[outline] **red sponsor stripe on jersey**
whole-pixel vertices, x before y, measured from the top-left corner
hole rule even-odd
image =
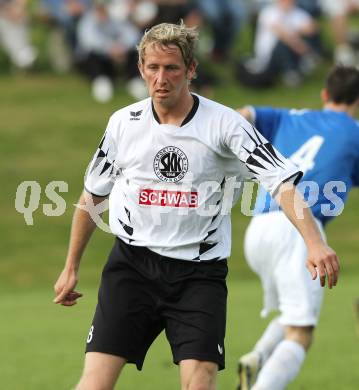
[[[179,191],[161,190],[145,189],[141,189],[139,196],[139,204],[144,205],[158,206],[181,207],[194,208],[198,206],[198,192],[185,192]]]

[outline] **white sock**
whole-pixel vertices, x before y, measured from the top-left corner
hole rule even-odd
[[[262,365],[268,359],[274,350],[277,346],[284,338],[285,333],[284,326],[279,323],[278,318],[274,318],[269,324],[263,334],[254,347],[254,351],[258,352],[260,354],[262,361]]]
[[[282,340],[260,371],[256,382],[252,388],[252,390],[283,390],[297,375],[305,358],[306,353],[304,347],[300,344],[291,340]]]

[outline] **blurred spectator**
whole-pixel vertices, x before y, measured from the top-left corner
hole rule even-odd
[[[165,22],[168,23],[178,23],[182,19],[188,27],[198,26],[202,26],[202,17],[196,4],[194,0],[153,0],[156,5],[157,5],[158,9],[157,17],[153,20],[152,25],[153,25]]]
[[[266,6],[275,2],[277,0],[248,0],[248,10],[249,18],[252,29],[253,43],[254,43],[255,34],[257,29],[257,24],[258,16],[261,10]],[[313,17],[314,19],[318,19],[321,15],[321,8],[318,0],[296,0],[296,4],[299,8],[303,9]]]
[[[289,86],[295,86],[300,83],[303,75],[311,71],[314,67],[317,53],[314,49],[316,41],[317,26],[313,18],[305,11],[297,7],[294,0],[277,0],[272,4],[265,6],[259,13],[254,49],[255,53],[254,58],[240,63],[237,72],[239,79],[245,84],[259,87],[272,85],[279,73],[281,75],[284,83]]]
[[[321,6],[319,2],[319,0],[297,0],[297,5],[298,7],[303,9],[309,13],[312,17],[316,19],[320,17],[321,15]]]
[[[77,24],[82,15],[88,10],[91,4],[91,0],[41,0],[39,4],[38,14],[42,21],[48,24],[51,29],[48,38],[48,50],[50,63],[55,71],[60,72],[64,72],[69,71],[74,61],[76,55],[77,43]]]
[[[306,11],[312,16],[315,21],[320,21],[323,14],[321,5],[320,0],[297,0],[296,2],[298,7]],[[331,54],[332,50],[331,47],[327,47],[324,43],[322,38],[323,34],[323,30],[320,28],[318,28],[316,34],[312,38],[312,43],[313,47],[318,53],[322,58],[331,59]]]
[[[153,23],[158,14],[158,7],[154,0],[111,0],[108,5],[109,11],[113,17],[120,21],[128,20],[138,27],[139,31],[144,31],[145,29],[150,27]]]
[[[221,62],[228,59],[232,48],[243,21],[247,15],[247,8],[243,0],[197,0],[198,6],[206,22],[208,22],[213,32],[213,42],[212,59],[217,62]]]
[[[254,44],[255,35],[257,28],[258,15],[262,9],[263,8],[268,5],[273,3],[276,0],[247,0],[247,11],[248,15],[247,18],[248,18],[250,23],[252,40],[252,44]]]
[[[92,92],[93,96],[97,101],[102,102],[109,101],[112,97],[120,63],[123,68],[123,76],[129,81],[132,88],[131,93],[136,95],[145,93],[141,89],[142,82],[138,76],[136,45],[140,36],[138,29],[128,21],[119,21],[111,15],[107,7],[106,1],[96,0],[94,6],[83,16],[78,25],[79,69],[92,81]]]
[[[0,43],[6,53],[9,57],[12,64],[21,69],[27,69],[32,67],[37,57],[37,51],[32,45],[30,41],[28,26],[28,17],[26,7],[26,0],[0,0]]]
[[[350,40],[348,24],[348,19],[351,14],[359,11],[359,0],[342,0],[338,1],[328,0],[319,0],[324,13],[327,14],[330,19],[332,32],[334,37],[335,45],[334,61],[349,66],[358,65],[359,61],[351,44]]]

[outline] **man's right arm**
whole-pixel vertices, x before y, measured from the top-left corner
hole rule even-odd
[[[54,288],[56,296],[55,295],[54,303],[61,304],[65,306],[71,306],[77,303],[75,301],[83,295],[75,290],[78,279],[78,271],[83,253],[96,227],[96,224],[87,210],[86,212],[86,207],[96,206],[107,198],[105,197],[97,197],[85,191],[81,194],[79,201],[79,207],[76,207],[73,218],[68,252],[64,268],[55,284]],[[84,209],[80,206],[86,206]]]

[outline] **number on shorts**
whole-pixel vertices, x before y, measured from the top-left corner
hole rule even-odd
[[[93,335],[94,327],[93,324],[90,328],[89,333],[87,339],[87,343],[90,343],[92,341]]]

